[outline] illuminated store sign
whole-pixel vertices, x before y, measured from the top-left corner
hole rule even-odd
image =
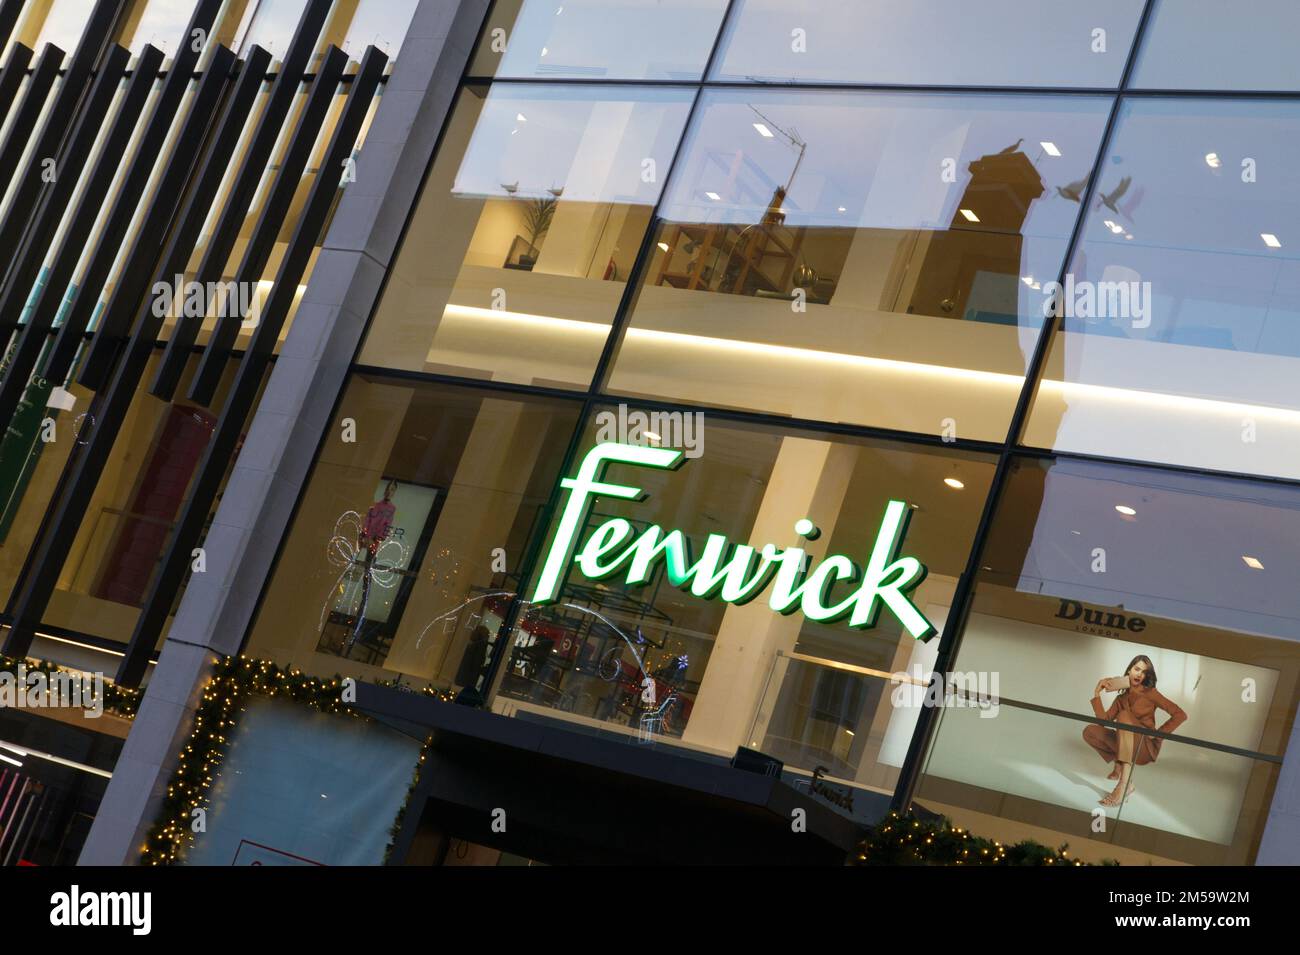
[[[670,583],[703,599],[717,598],[738,605],[750,602],[771,584],[768,605],[782,615],[799,611],[810,619],[827,623],[847,619],[850,627],[862,629],[874,627],[882,605],[888,608],[914,637],[926,640],[937,631],[910,599],[910,594],[924,579],[927,568],[914,557],[897,556],[911,512],[905,501],[889,500],[864,571],[844,555],[828,555],[814,570],[807,569],[803,547],[733,545],[723,535],[710,534],[698,560],[692,560],[690,543],[679,529],[667,532],[655,524],[638,535],[628,520],[613,517],[596,527],[582,544],[575,539],[595,495],[641,501],[646,496],[639,487],[603,481],[605,467],[612,462],[674,471],[686,461],[682,451],[605,442],[592,448],[582,460],[577,476],[560,481],[568,493],[558,526],[543,565],[533,599],[538,605],[554,602],[570,564],[575,564],[583,576],[596,581],[621,575],[629,586],[648,583],[660,562]],[[829,592],[836,583],[857,582],[860,586],[839,602],[828,604]],[[804,517],[793,526],[797,535],[814,541],[820,533],[812,521]]]

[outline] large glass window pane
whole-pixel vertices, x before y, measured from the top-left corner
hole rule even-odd
[[[1042,318],[1040,285],[1057,275],[1079,207],[1079,196],[1096,154],[1109,103],[1096,97],[945,96],[906,93],[778,92],[758,90],[710,92],[702,104],[663,200],[655,245],[608,385],[613,391],[968,438],[1004,440]]]
[[[1154,0],[1155,6],[1146,29],[1131,85],[1138,88],[1200,90],[1300,90],[1300,71],[1296,67],[1294,38],[1300,33],[1300,6],[1292,0],[1254,0],[1248,5],[1224,3],[1220,0]]]
[[[701,78],[727,5],[725,0],[500,0],[494,3],[470,68],[470,76],[693,80]]]
[[[1123,862],[1249,864],[1263,826],[1278,763],[1290,737],[1300,681],[1300,597],[1291,582],[1300,571],[1300,491],[1275,485],[1063,459],[1015,462],[980,563],[972,611],[962,633],[948,687],[975,686],[998,698],[996,707],[962,707],[959,691],[943,712],[916,801],[1004,842],[1029,837],[1053,846],[1065,841],[1084,858],[1118,857]],[[1135,790],[1117,806],[1102,803],[1119,785],[1114,772],[1127,773]],[[930,648],[919,645],[914,663],[927,678],[934,659]]]
[[[248,653],[324,675],[339,673],[370,681],[404,677],[445,688],[465,686],[467,672],[482,664],[487,647],[477,632],[492,620],[494,594],[509,593],[518,574],[534,527],[559,475],[563,454],[580,415],[577,404],[354,374],[350,380],[327,438],[287,536],[248,642]]]
[[[864,575],[877,543],[892,507],[905,519],[894,547],[897,557],[915,557],[928,571],[908,598],[927,622],[940,629],[968,552],[993,471],[992,459],[972,454],[743,424],[708,415],[620,406],[601,407],[586,424],[569,477],[582,474],[582,463],[601,442],[685,453],[675,471],[621,462],[609,464],[600,480],[643,490],[644,500],[597,491],[575,522],[568,561],[558,531],[571,500],[566,494],[552,525],[501,671],[493,708],[531,718],[560,718],[630,740],[657,741],[729,757],[740,745],[764,751],[806,776],[821,765],[838,784],[871,793],[858,801],[864,812],[893,788],[917,715],[893,708],[890,678],[923,645],[890,605],[873,620],[822,614],[809,600],[773,606],[786,586],[780,579],[748,594],[709,587],[705,578],[674,579],[672,557],[652,558],[639,573],[620,542],[601,536],[625,526],[625,540],[677,539],[684,564],[705,563],[712,547],[774,545],[826,608],[857,594]],[[558,591],[550,604],[542,601],[554,551]],[[604,566],[590,554],[602,538],[609,544]],[[738,565],[759,581],[760,556]],[[823,569],[840,564],[847,573],[836,581]],[[817,529],[797,526],[805,518]]]
[[[1277,101],[1162,99],[1126,101],[1064,289],[1043,303],[1063,313],[1023,441],[1034,446],[1234,471],[1300,477],[1300,232],[1300,182],[1292,173],[1300,159],[1300,104]]]
[[[713,78],[740,81],[934,85],[1117,87],[1143,6],[1141,0],[1095,0],[1084,5],[1070,0],[857,0],[849,4],[839,0],[737,0],[723,39]]]
[[[488,94],[468,88],[461,97],[370,328],[360,361],[370,365],[581,388],[590,381],[685,121],[691,94],[680,90],[494,85]]]

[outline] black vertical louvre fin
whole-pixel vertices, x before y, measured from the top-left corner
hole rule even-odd
[[[69,141],[55,179],[41,201],[18,258],[0,294],[0,314],[19,314],[29,301],[66,210],[84,174],[84,166],[101,131],[131,54],[119,45],[109,53]],[[98,215],[101,199],[116,173],[117,158],[124,151],[162,60],[161,52],[148,46],[140,57],[141,68],[135,72],[89,178],[60,247],[66,250],[70,241],[79,249]],[[54,303],[50,308],[33,308],[11,351],[4,376],[0,383],[0,421],[9,421],[28,386],[29,377],[47,344],[47,333],[79,255],[61,255],[35,297],[35,306],[47,300]],[[60,270],[58,260],[73,260]]]
[[[196,473],[196,480],[174,531],[160,570],[152,585],[116,678],[119,684],[137,686],[180,587],[219,488],[254,403],[267,366],[296,295],[296,290],[323,229],[338,192],[343,163],[350,157],[388,58],[372,47],[366,51],[344,107],[276,275],[257,328],[241,362],[228,397]]]
[[[0,54],[3,52],[13,34],[25,0],[4,0],[0,5]],[[0,103],[7,102],[0,98]]]
[[[132,160],[97,239],[96,246],[66,312],[66,316],[44,370],[44,377],[61,382],[67,376],[110,271],[159,157],[166,165],[159,192],[164,202],[178,207],[183,184],[194,162],[182,158],[198,154],[195,144],[202,142],[203,132],[215,109],[220,92],[236,61],[234,53],[218,46],[198,84],[171,156],[162,157],[169,131],[175,123],[201,52],[184,39],[198,29],[210,32],[223,0],[201,0],[185,31]]]
[[[324,121],[333,102],[348,59],[347,55],[335,47],[331,47],[316,75],[309,99],[294,130],[270,191],[251,233],[243,257],[234,275],[236,287],[245,290],[255,287],[266,267],[279,232],[287,217]],[[205,405],[210,404],[220,379],[226,358],[241,326],[240,317],[218,317],[188,394],[189,399]]]
[[[142,293],[149,276],[147,263],[141,281],[119,280],[104,316],[107,323],[134,330],[115,366],[113,362],[117,348],[107,335],[96,333],[93,344],[100,347],[105,372],[113,373],[105,394],[90,407],[95,424],[85,445],[75,450],[66,467],[61,487],[47,514],[28,559],[11,605],[12,617],[4,652],[25,655],[55,586],[144,371],[163,320]],[[235,150],[270,61],[267,51],[254,46],[214,131],[209,138],[200,167],[155,273],[167,283],[185,266]],[[133,251],[150,250],[141,240]],[[134,327],[130,322],[130,312],[137,312]],[[87,362],[97,354],[93,347]]]
[[[0,230],[0,263],[12,260],[25,234],[27,225],[42,193],[44,162],[53,158],[58,169],[62,166],[62,155],[68,135],[85,97],[87,85],[96,69],[103,71],[102,56],[111,45],[112,29],[125,0],[99,0],[89,18],[81,39],[64,73],[53,103],[44,120],[26,166],[17,170],[17,184],[5,214],[4,228]]]
[[[17,94],[33,54],[31,49],[21,44],[15,44],[0,72],[0,125],[4,122],[17,103]]]
[[[176,214],[177,198],[189,178],[191,169],[182,163],[169,163],[118,277],[114,290],[102,313],[89,351],[78,372],[77,380],[91,390],[99,390],[107,383],[121,339],[131,331],[131,322],[147,292],[150,275],[157,274],[160,281],[171,283],[174,276],[173,259],[183,270],[252,109],[272,56],[265,50],[254,45],[247,56],[211,138],[200,170],[180,212]],[[190,112],[177,150],[200,141],[208,120]],[[160,264],[164,242],[171,250]]]
[[[331,5],[331,0],[308,0],[278,74],[212,234],[208,241],[193,280],[202,286],[220,281],[257,187],[262,178],[311,58]],[[172,329],[162,361],[149,389],[152,394],[164,400],[170,400],[185,366],[201,325],[200,321],[177,321]]]
[[[0,184],[5,174],[20,175],[16,170],[45,104],[66,54],[58,47],[47,45],[41,55],[24,92],[13,121],[0,142]],[[14,247],[21,238],[22,223],[13,221],[5,209],[5,220],[0,231],[0,237],[7,239],[11,230],[13,243],[6,257],[0,259],[0,280],[8,269]],[[0,323],[16,322],[16,317],[0,316]]]

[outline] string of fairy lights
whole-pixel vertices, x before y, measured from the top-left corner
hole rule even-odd
[[[57,675],[66,675],[79,683],[83,701],[90,706],[91,694],[95,688],[95,682],[87,672],[60,666],[51,662],[41,660],[17,659],[0,654],[0,673],[8,673],[14,677],[15,686],[23,682],[18,676],[28,678],[37,673],[43,674],[49,687],[51,678]],[[102,683],[102,703],[104,712],[127,719],[133,719],[137,712],[142,694],[141,690],[120,686],[106,679]]]
[[[1007,846],[997,841],[974,836],[969,831],[953,825],[947,818],[921,819],[911,814],[901,815],[893,812],[872,829],[858,847],[856,862],[861,865],[1035,866],[1039,865],[1082,866],[1093,864],[1070,856],[1067,844],[1054,849],[1030,840]],[[1103,865],[1116,864],[1108,860]]]
[[[211,792],[229,748],[229,741],[251,695],[287,700],[324,713],[363,719],[369,718],[344,700],[345,680],[339,675],[326,679],[242,655],[219,659],[197,707],[191,734],[180,752],[159,816],[141,851],[143,864],[168,865],[180,861],[197,835],[195,823],[209,808]],[[431,686],[417,692],[447,701],[450,695]],[[419,765],[425,761],[428,740],[419,757]]]

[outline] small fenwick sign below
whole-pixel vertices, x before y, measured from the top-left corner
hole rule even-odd
[[[611,462],[674,471],[686,461],[682,451],[609,442],[594,446],[583,458],[576,477],[561,479],[568,495],[531,599],[538,604],[553,603],[572,564],[588,579],[600,581],[621,574],[627,585],[646,585],[660,563],[670,584],[703,599],[717,598],[737,606],[750,602],[771,585],[768,604],[773,611],[785,615],[798,611],[811,620],[828,623],[847,619],[849,628],[867,629],[876,625],[881,607],[887,607],[916,639],[927,640],[938,631],[911,601],[911,594],[926,576],[926,567],[915,557],[898,555],[912,510],[902,500],[889,500],[864,570],[845,555],[828,555],[814,570],[807,569],[803,547],[735,545],[719,534],[709,534],[701,555],[693,561],[690,543],[680,530],[665,531],[655,524],[638,535],[628,520],[613,517],[596,527],[584,542],[575,540],[595,495],[638,501],[646,496],[640,487],[604,481],[604,471]],[[805,517],[794,524],[795,534],[812,541],[821,534],[812,521]],[[827,603],[834,584],[860,582],[856,589],[836,603]]]

